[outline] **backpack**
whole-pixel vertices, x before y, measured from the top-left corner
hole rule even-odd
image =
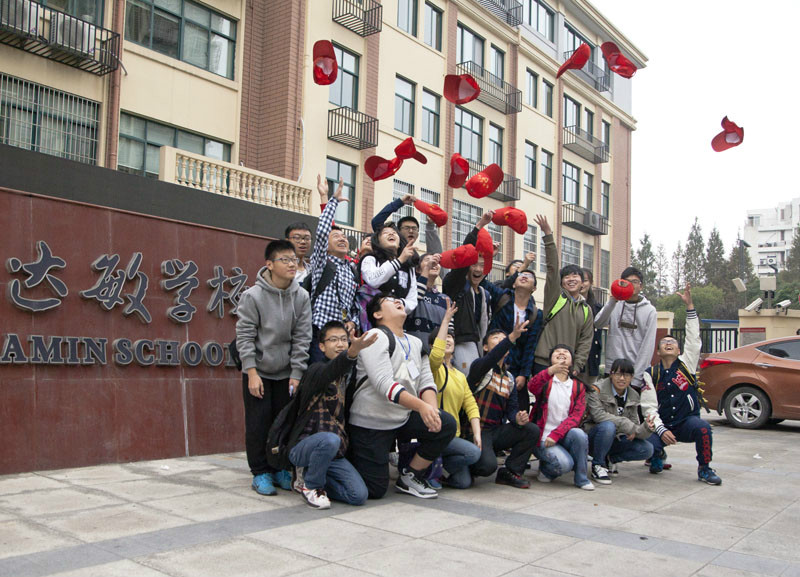
[[[303,280],[300,286],[307,291],[310,296],[311,306],[313,307],[316,300],[319,296],[335,278],[337,271],[337,265],[329,260],[326,259],[325,267],[318,283],[312,294],[312,281],[313,273],[308,274]]]
[[[547,316],[544,320],[544,324],[546,324],[566,305],[567,301],[567,297],[562,293],[558,298],[553,307]],[[589,307],[584,300],[581,302],[584,312],[584,322],[588,321],[589,313]]]
[[[535,400],[536,408],[533,416],[530,420],[533,424],[538,423],[542,416],[543,408],[549,399],[549,395],[552,385],[552,376],[542,390],[540,397]],[[584,391],[586,389],[582,382],[573,377],[573,387],[570,405],[570,410],[572,409],[572,405],[580,394],[581,386],[584,386]],[[583,416],[580,420],[583,421]]]

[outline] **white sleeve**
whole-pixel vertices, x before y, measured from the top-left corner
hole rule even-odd
[[[609,299],[594,319],[594,324],[595,328],[600,329],[606,327],[608,323],[610,317],[618,301],[613,297],[609,295]]]
[[[415,271],[412,269],[409,270],[409,289],[405,299],[406,314],[411,315],[416,308],[418,303],[418,290]]]
[[[389,340],[385,333],[381,329],[371,329],[367,334],[377,334],[378,338],[371,346],[359,352],[359,360],[368,379],[368,383],[389,400],[396,403],[401,392],[406,390],[404,386],[395,380],[393,366],[388,354]]]
[[[686,334],[683,353],[680,357],[687,367],[693,372],[697,371],[701,351],[700,328],[698,315],[696,309],[686,310]]]
[[[658,411],[658,401],[654,385],[652,379],[648,373],[644,373],[643,378],[643,384],[640,395],[640,405],[643,415],[646,419],[653,414],[654,420],[654,431],[660,435],[666,430],[660,417]]]
[[[361,263],[361,270],[362,280],[372,288],[379,288],[393,277],[396,272],[400,270],[402,264],[396,259],[384,262],[379,267],[374,256],[370,255],[365,257]]]

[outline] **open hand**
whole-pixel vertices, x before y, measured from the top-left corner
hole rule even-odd
[[[370,346],[375,343],[378,337],[377,333],[365,333],[359,337],[355,337],[351,336],[351,341],[348,350],[348,355],[351,359],[356,357],[360,351]]]
[[[552,234],[552,230],[548,222],[546,216],[539,214],[534,219],[537,224],[542,232],[543,235],[547,235]]]

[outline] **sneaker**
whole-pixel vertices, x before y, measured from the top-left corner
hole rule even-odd
[[[522,489],[526,489],[530,487],[530,484],[527,479],[509,470],[504,466],[497,471],[496,480],[495,479],[496,484],[506,485]]]
[[[651,474],[657,474],[662,472],[664,468],[663,461],[661,457],[651,457],[649,464],[649,470]]]
[[[710,466],[706,465],[706,466],[698,468],[698,480],[706,483],[712,485],[721,485],[722,481],[721,479]]]
[[[438,490],[442,489],[443,485],[440,479],[432,478],[427,480],[429,486],[434,489],[438,491]]]
[[[329,509],[331,505],[330,501],[324,489],[309,489],[302,487],[301,494],[309,506],[316,509]]]
[[[404,468],[401,473],[395,485],[396,491],[406,493],[421,498],[434,498],[438,497],[437,491],[430,487],[427,481],[416,476],[412,470]]]
[[[579,489],[589,491],[595,491],[595,486],[590,482],[586,482],[588,483],[578,486]]]
[[[273,479],[275,483],[277,483],[280,488],[287,491],[292,491],[292,477],[291,473],[287,470],[283,470],[273,474]]]
[[[538,481],[542,483],[549,483],[553,480],[552,479],[545,475],[543,472],[539,471],[537,477],[536,476],[537,480]]]
[[[662,470],[669,470],[672,468],[672,464],[666,462],[667,458],[666,452],[662,450],[660,458],[662,465],[661,464]],[[650,467],[652,459],[647,459],[644,463],[645,466]]]
[[[596,464],[592,465],[591,472],[592,477],[598,484],[608,485],[612,483],[611,479],[606,468],[601,465]]]
[[[262,473],[264,474],[254,475],[251,488],[258,493],[265,496],[269,496],[276,495],[277,492],[275,488],[271,474],[267,473]]]
[[[296,492],[302,495],[302,490],[305,488],[303,475],[304,469],[299,467],[294,468],[294,479],[292,485],[292,489]]]
[[[607,469],[609,474],[614,475],[618,475],[619,473],[617,463],[611,462],[613,461],[608,460],[606,466]]]

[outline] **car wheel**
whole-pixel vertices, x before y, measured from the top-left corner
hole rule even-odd
[[[725,400],[724,409],[727,420],[735,427],[740,428],[752,429],[759,428],[766,424],[770,417],[771,411],[771,404],[766,394],[762,391],[753,387],[742,386],[730,391]]]
[[[775,425],[780,423],[784,421],[784,419],[780,418],[770,418],[767,422],[771,425]]]

